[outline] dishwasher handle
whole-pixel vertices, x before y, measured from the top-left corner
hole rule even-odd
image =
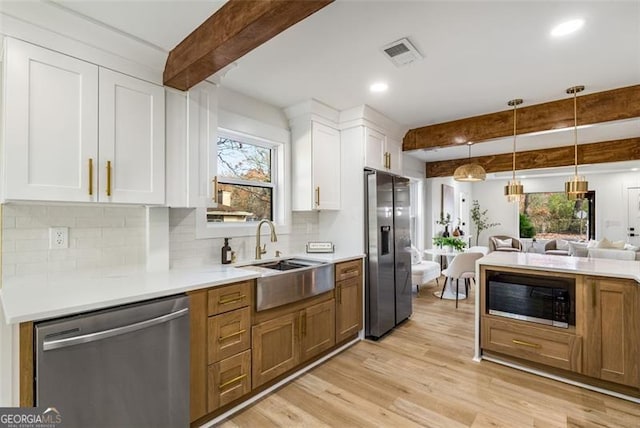
[[[154,318],[128,325],[120,327],[68,338],[43,342],[43,351],[47,351],[96,341],[132,332],[167,322],[174,319],[184,316],[188,313],[189,308],[185,308],[180,310]]]

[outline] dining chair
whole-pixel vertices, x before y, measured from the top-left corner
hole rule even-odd
[[[470,279],[475,279],[475,267],[476,261],[484,256],[484,254],[480,252],[468,252],[464,253],[461,253],[455,256],[448,267],[441,272],[445,276],[445,280],[440,298],[442,299],[447,283],[447,279],[449,282],[449,286],[452,287],[452,281],[456,279],[456,309],[458,305],[459,280],[463,278],[464,282],[467,297],[470,285]]]

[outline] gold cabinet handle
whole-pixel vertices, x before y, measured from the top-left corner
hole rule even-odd
[[[241,335],[246,332],[246,329],[242,329],[242,330],[236,332],[228,335],[226,336],[220,337],[218,338],[218,342],[222,342],[228,339]]]
[[[88,193],[91,197],[93,194],[93,159],[89,157],[88,163],[89,181],[88,189]]]
[[[218,181],[217,176],[213,176],[215,177],[212,180],[212,201],[216,203],[218,202]]]
[[[220,390],[241,380],[242,380],[247,377],[247,374],[243,374],[239,376],[230,380],[219,385],[219,388]]]
[[[107,196],[111,196],[111,186],[112,172],[112,168],[111,161],[107,161],[106,164],[107,179],[106,188],[106,194]]]
[[[528,346],[526,347],[537,348],[541,348],[541,345],[533,343],[512,339],[512,342],[517,345]]]
[[[390,169],[391,169],[391,154],[392,153],[388,152],[388,164],[387,168]]]
[[[316,199],[315,201],[315,205],[318,206],[320,205],[320,187],[316,187],[315,192]]]
[[[218,304],[222,305],[234,303],[238,302],[242,300],[247,296],[245,295],[238,295],[240,296],[235,296],[230,298],[224,299],[220,299],[218,300]]]

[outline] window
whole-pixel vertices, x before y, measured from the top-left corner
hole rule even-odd
[[[595,192],[589,191],[585,199],[577,200],[568,200],[564,192],[534,193],[527,193],[520,203],[520,238],[552,239],[585,240],[595,238]]]
[[[274,200],[275,174],[276,147],[267,143],[254,141],[248,138],[221,134],[217,142],[217,177],[218,182],[216,200],[218,206],[207,208],[207,222],[224,223],[253,222],[263,219],[274,220]]]

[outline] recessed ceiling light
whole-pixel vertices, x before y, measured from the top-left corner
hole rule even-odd
[[[638,171],[639,168],[631,168],[631,171],[635,171],[633,172]]]
[[[551,31],[551,36],[556,37],[561,37],[572,33],[576,31],[581,28],[584,24],[584,19],[574,19],[562,23],[554,27]]]
[[[369,88],[371,92],[378,93],[387,91],[388,87],[387,83],[383,82],[377,82],[372,84]]]

